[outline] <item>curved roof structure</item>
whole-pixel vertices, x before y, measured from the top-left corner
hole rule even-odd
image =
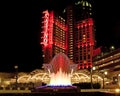
[[[81,1],[75,2],[75,5],[79,5],[92,7],[91,3],[87,2],[89,1],[83,0]]]

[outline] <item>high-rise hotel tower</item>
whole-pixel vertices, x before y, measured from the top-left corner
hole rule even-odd
[[[92,7],[91,3],[87,2],[89,1],[84,0],[76,2],[74,6],[73,7],[73,19],[74,23],[73,38],[73,45],[74,43],[73,52],[73,61],[78,64],[79,64],[79,68],[82,69],[87,68],[91,68],[92,66],[92,61],[94,46],[95,39],[93,38],[95,37],[94,34],[95,29],[94,28],[94,22],[92,16],[93,18],[92,13],[93,15],[92,11]],[[70,10],[66,10],[67,14],[71,12]],[[66,16],[69,17],[69,15]],[[68,28],[69,30],[69,25]]]
[[[43,15],[42,20],[43,18],[42,27],[43,31],[42,32],[42,39],[43,51],[44,63],[49,63],[54,56],[56,54],[61,52],[66,54],[69,58],[70,60],[79,65],[78,68],[81,69],[91,68],[92,66],[92,61],[94,46],[94,40],[95,42],[94,35],[94,22],[92,16],[92,4],[84,0],[81,1],[75,2],[75,3],[70,5],[65,8],[65,14],[67,18],[63,19],[63,18],[52,11],[50,12],[46,10],[47,11],[43,11]]]
[[[50,11],[50,13],[47,9],[46,11],[43,11],[42,22],[42,33],[41,31],[42,37],[41,36],[42,43],[41,41],[42,46],[44,61],[44,63],[49,63],[56,54],[61,52],[66,54],[67,56],[67,47],[68,43],[67,38],[68,34],[67,36],[68,31],[67,33],[67,28],[65,22],[65,21],[61,16],[57,15],[58,14],[53,11]]]

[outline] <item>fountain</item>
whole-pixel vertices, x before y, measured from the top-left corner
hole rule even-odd
[[[77,68],[77,64],[70,64],[70,61],[68,57],[63,53],[58,53],[60,54],[55,55],[51,62],[49,63],[51,64],[45,64],[43,65],[46,71],[47,69],[49,73],[50,80],[49,84],[48,84],[45,86],[41,86],[36,88],[35,90],[38,92],[46,92],[44,91],[49,92],[56,92],[54,91],[59,92],[71,92],[75,91],[76,93],[77,89],[76,86],[72,86],[71,82],[71,78],[73,71],[73,70]]]

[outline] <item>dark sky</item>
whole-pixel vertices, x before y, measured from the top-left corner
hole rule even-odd
[[[41,11],[46,8],[58,10],[62,10],[66,5],[70,4],[73,0],[33,0],[28,2],[16,0],[17,1],[5,1],[2,8],[1,15],[1,42],[1,46],[0,57],[1,57],[0,62],[0,71],[4,71],[8,72],[13,71],[14,73],[14,65],[18,64],[19,68],[19,71],[31,71],[35,69],[40,68],[42,64],[41,53],[41,46],[39,45],[40,35],[40,25]],[[93,0],[95,16],[96,32],[97,47],[101,46],[105,46],[109,47],[113,44],[116,48],[120,47],[120,17],[119,12],[120,6],[117,4],[119,4],[117,0],[107,2],[103,2],[106,0]]]

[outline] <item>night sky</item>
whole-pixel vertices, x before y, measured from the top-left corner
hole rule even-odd
[[[40,39],[40,35],[41,11],[46,8],[53,9],[60,11],[64,9],[65,6],[69,4],[73,1],[76,1],[74,0],[33,0],[28,2],[16,0],[17,1],[6,1],[1,5],[3,5],[1,13],[1,40],[1,46],[0,57],[1,55],[0,64],[0,71],[7,72],[14,72],[15,70],[13,66],[17,64],[19,67],[19,71],[26,71],[30,72],[35,69],[40,69],[42,65],[41,52],[42,54],[40,43],[39,45]],[[95,1],[91,3],[95,4],[93,6],[95,14],[94,18],[95,16],[96,32],[95,32],[97,43],[97,47],[101,46],[105,47],[109,47],[114,44],[115,48],[120,48],[120,18],[119,11],[120,7],[118,2],[117,0],[106,2],[102,2],[105,0],[92,0]]]

